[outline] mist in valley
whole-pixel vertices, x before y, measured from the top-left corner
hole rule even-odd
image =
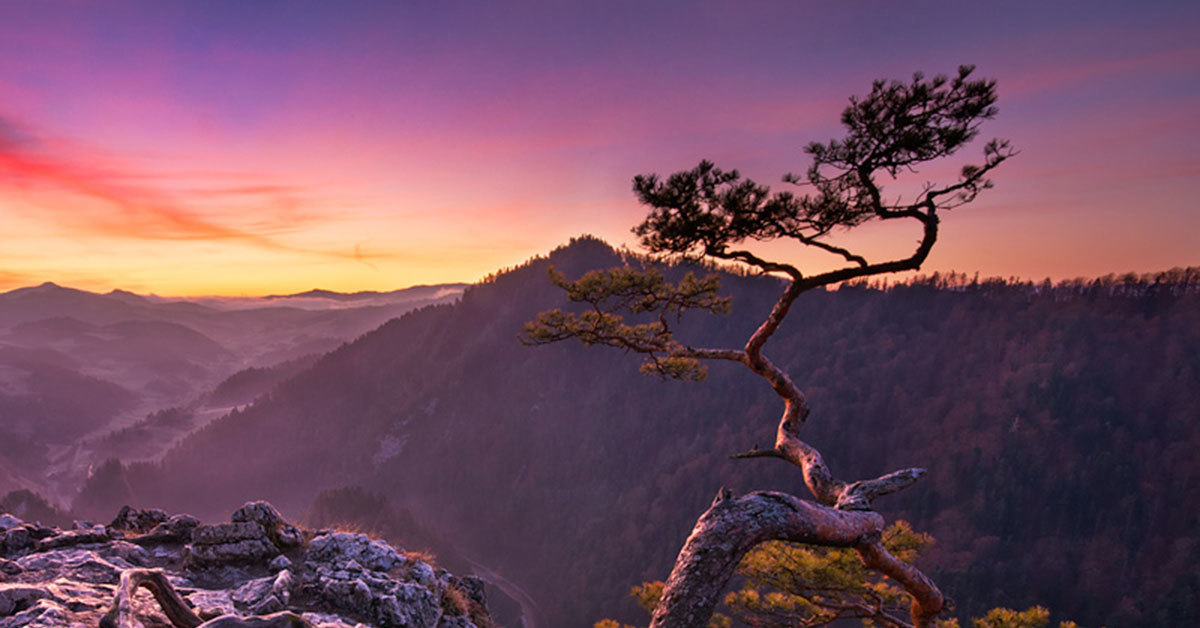
[[[322,355],[412,309],[456,300],[464,285],[424,286],[386,293],[347,294],[315,292],[273,297],[167,298],[116,291],[100,294],[47,283],[0,293],[0,444],[0,492],[29,487],[60,506],[69,506],[85,480],[106,460],[154,461],[183,436],[266,393],[275,384],[315,362]]]
[[[365,332],[387,309],[216,309],[185,303],[154,303],[135,324],[167,325],[192,347],[218,347],[188,368],[214,370],[176,401],[144,383],[175,372],[157,365],[163,355],[187,355],[166,341],[110,362],[135,375],[114,381],[83,372],[101,390],[125,390],[109,407],[96,395],[62,428],[28,417],[5,425],[41,425],[9,437],[29,444],[3,453],[9,488],[33,488],[69,518],[104,521],[125,504],[221,520],[247,500],[267,499],[295,522],[347,525],[438,556],[453,569],[490,573],[504,615],[544,625],[576,625],[606,615],[636,621],[641,612],[623,595],[630,583],[664,577],[695,518],[718,489],[792,488],[797,478],[781,465],[729,460],[728,455],[772,436],[752,419],[772,400],[731,369],[716,368],[703,383],[665,383],[644,375],[623,355],[570,346],[524,347],[516,334],[538,311],[565,305],[562,293],[545,279],[548,264],[572,277],[591,269],[645,261],[586,236],[528,263],[431,301],[407,301],[391,306],[407,312]],[[938,275],[890,286],[851,285],[812,295],[795,314],[806,322],[783,330],[779,342],[790,368],[810,383],[813,402],[837,419],[811,427],[831,465],[865,477],[904,462],[928,465],[934,477],[917,497],[892,512],[939,539],[927,556],[934,573],[947,580],[962,612],[978,614],[992,606],[1046,604],[1069,617],[1091,622],[1118,615],[1133,624],[1155,621],[1155,605],[1176,605],[1190,596],[1185,557],[1175,554],[1169,539],[1190,533],[1196,515],[1167,507],[1177,499],[1194,500],[1196,485],[1185,452],[1200,434],[1189,420],[1200,401],[1187,381],[1198,371],[1200,272],[1180,269],[1158,274],[1117,276],[1052,284]],[[66,293],[115,308],[69,326],[56,316],[35,318],[72,331],[71,341],[37,336],[65,360],[81,358],[67,350],[116,332],[128,298]],[[780,282],[773,278],[723,274],[724,289],[744,311],[767,311]],[[680,333],[732,343],[752,330],[753,321],[736,317],[687,316]],[[1101,543],[1115,546],[1092,571],[1076,573],[1067,557]],[[1117,589],[1154,581],[1141,594],[1158,602],[1143,609],[1115,606]],[[877,430],[879,439],[845,439],[842,425]],[[1058,540],[1033,557],[1017,549],[1047,536]],[[1137,460],[1115,465],[1109,456],[1119,448],[1135,451]],[[78,385],[60,402],[43,396],[40,408],[69,407]],[[1079,597],[1057,587],[1064,578],[1081,578]],[[224,325],[260,325],[250,333],[221,335]],[[49,472],[39,483],[24,480],[37,463]],[[334,346],[324,353],[307,349],[318,335]],[[140,418],[134,408],[161,407]],[[668,277],[687,269],[668,265]]]

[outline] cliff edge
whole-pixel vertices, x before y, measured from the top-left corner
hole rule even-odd
[[[331,530],[305,530],[290,524],[267,502],[251,502],[236,510],[228,523],[204,525],[191,516],[125,507],[108,526],[77,522],[71,531],[25,522],[9,514],[0,514],[0,628],[100,626],[118,628],[231,628],[265,626],[349,628],[359,626],[426,628],[492,628],[481,581],[473,576],[458,578],[417,556],[365,535]]]

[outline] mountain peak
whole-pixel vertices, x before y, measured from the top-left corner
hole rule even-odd
[[[122,289],[114,289],[104,295],[113,298],[128,302],[143,302],[147,299],[141,295]]]
[[[556,248],[551,254],[561,251],[587,251],[600,250],[608,252],[615,252],[615,248],[605,240],[597,236],[585,233],[575,237],[570,238],[567,244]]]
[[[84,291],[66,287],[51,281],[47,281],[37,285],[18,288],[2,294],[17,295],[55,295],[71,293],[83,293]]]
[[[24,291],[40,294],[53,294],[69,292],[79,292],[78,290],[66,287],[51,281],[47,281],[38,285],[25,288]]]
[[[580,236],[571,238],[567,244],[558,247],[551,251],[548,257],[549,261],[561,269],[570,269],[574,272],[582,272],[591,268],[608,267],[618,262],[619,252],[605,241],[588,233]]]

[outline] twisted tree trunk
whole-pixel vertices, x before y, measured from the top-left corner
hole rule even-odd
[[[742,558],[755,546],[766,541],[779,540],[831,547],[854,547],[866,566],[892,578],[914,596],[912,612],[915,627],[929,626],[944,606],[944,598],[936,585],[915,567],[896,558],[885,549],[881,541],[884,524],[883,516],[868,510],[840,510],[777,492],[755,492],[736,498],[723,488],[710,507],[698,520],[679,555],[664,588],[663,596],[653,614],[650,628],[700,628],[706,625]]]
[[[848,482],[835,478],[818,450],[799,438],[800,428],[811,412],[806,397],[787,374],[762,353],[766,341],[778,329],[798,295],[823,283],[805,280],[798,271],[786,265],[776,265],[794,278],[760,327],[753,333],[742,351],[686,348],[675,353],[679,356],[737,361],[767,381],[785,404],[772,449],[754,448],[733,458],[775,457],[799,467],[805,484],[820,504],[806,501],[785,493],[757,492],[735,499],[724,488],[697,523],[679,555],[664,588],[663,597],[653,613],[651,628],[700,628],[706,624],[742,557],[758,543],[774,540],[792,541],[821,546],[856,548],[866,566],[895,580],[914,598],[911,614],[915,628],[926,628],[942,610],[946,600],[934,582],[915,567],[896,558],[882,545],[883,517],[871,510],[874,499],[910,486],[925,473],[923,468],[902,469],[874,479]],[[931,215],[923,220],[926,237],[913,257],[897,264],[918,267],[936,236],[936,218]],[[743,258],[750,254],[735,252],[728,257]]]
[[[743,556],[757,544],[772,540],[784,540],[825,546],[856,547],[878,539],[883,529],[883,517],[870,511],[840,511],[777,492],[755,492],[735,499],[726,489],[722,489],[708,510],[700,517],[679,556],[664,589],[664,594],[653,614],[651,628],[689,628],[704,626],[713,613],[723,591]]]

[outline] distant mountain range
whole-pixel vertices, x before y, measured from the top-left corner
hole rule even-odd
[[[448,298],[455,298],[463,292],[468,284],[457,283],[415,286],[390,292],[364,291],[349,293],[341,293],[327,290],[315,289],[299,293],[283,295],[271,295],[260,297],[204,297],[188,298],[187,301],[221,309],[242,309],[272,307],[285,307],[315,310],[322,310],[376,306],[400,306],[440,302]],[[158,297],[154,300],[167,302],[179,300]]]
[[[29,485],[59,499],[73,494],[95,460],[94,447],[102,442],[108,454],[133,459],[160,454],[172,440],[229,410],[231,398],[204,396],[226,379],[246,369],[267,369],[310,356],[314,358],[414,308],[454,301],[462,293],[464,284],[422,286],[391,292],[343,294],[319,290],[284,297],[179,299],[139,295],[120,290],[99,294],[48,283],[0,293],[0,490]],[[149,413],[176,407],[186,408],[187,421],[176,421],[171,428],[129,432],[129,428],[146,424]],[[255,388],[244,376],[236,399],[245,404],[274,383],[268,378]],[[133,448],[112,449],[114,441],[104,435],[120,429]],[[162,420],[150,423],[163,428]]]
[[[645,621],[626,594],[631,585],[665,576],[691,526],[719,488],[805,491],[793,468],[770,461],[733,461],[729,454],[772,441],[779,401],[745,370],[717,364],[703,383],[662,382],[639,374],[635,356],[572,345],[524,347],[516,339],[522,324],[541,310],[567,305],[545,276],[550,264],[569,276],[637,260],[586,238],[467,289],[458,302],[415,310],[279,379],[269,393],[185,437],[156,464],[109,464],[89,482],[76,504],[82,511],[129,502],[216,517],[249,498],[268,498],[292,517],[301,515],[320,491],[358,484],[406,509],[472,560],[487,565],[529,593],[545,626],[585,626],[603,617]],[[860,285],[804,295],[767,349],[808,393],[815,411],[804,431],[840,477],[862,478],[913,465],[931,469],[918,486],[878,503],[889,518],[902,517],[938,538],[927,565],[966,617],[1000,604],[1018,608],[1040,603],[1085,625],[1157,626],[1193,624],[1200,587],[1194,567],[1200,563],[1200,470],[1195,463],[1200,432],[1200,270],[1179,269],[1153,277],[1126,276],[1048,285],[938,275],[885,289]],[[724,291],[735,299],[733,316],[684,318],[683,337],[708,346],[739,346],[771,306],[781,286],[775,278],[723,275]]]
[[[461,292],[467,284],[440,284],[416,286],[397,291],[384,292],[374,291],[360,291],[352,293],[342,293],[320,289],[315,289],[300,293],[285,295],[271,295],[262,298],[266,299],[303,299],[307,298],[326,299],[338,301],[354,301],[388,299],[410,300],[421,298],[437,298],[450,291]]]
[[[410,514],[431,544],[452,543],[451,553],[503,575],[523,596],[522,613],[550,626],[588,625],[604,616],[638,624],[646,619],[626,595],[631,584],[664,577],[695,519],[722,485],[737,491],[774,488],[805,495],[794,468],[769,461],[734,461],[729,454],[772,441],[779,401],[745,370],[717,364],[702,383],[663,382],[638,374],[636,356],[566,344],[533,348],[516,341],[522,324],[544,309],[569,306],[545,277],[549,264],[573,278],[590,269],[643,261],[583,237],[549,255],[465,289],[460,299],[415,309],[327,353],[243,371],[204,395],[213,404],[162,412],[94,442],[91,459],[115,458],[96,467],[73,504],[77,516],[99,517],[124,504],[190,512],[213,521],[249,499],[269,499],[293,519],[310,512],[321,493],[357,485]],[[841,478],[871,477],[910,465],[931,469],[917,486],[878,502],[887,518],[904,518],[937,538],[924,563],[967,617],[999,605],[1021,608],[1040,603],[1084,625],[1156,626],[1196,624],[1200,557],[1200,468],[1195,463],[1200,430],[1200,269],[1178,269],[1156,275],[1111,277],[1053,285],[934,276],[886,288],[855,285],[804,295],[766,349],[809,394],[814,412],[804,431]],[[683,340],[711,346],[739,346],[775,301],[781,284],[773,278],[724,274],[724,292],[735,299],[729,317],[684,317]],[[232,353],[238,345],[217,333],[225,326],[269,343],[274,325],[332,312],[228,312],[220,325],[195,325],[216,308],[187,303],[161,304],[179,313],[166,321],[196,330]],[[122,454],[155,433],[174,433],[179,440],[153,463]],[[115,321],[98,316],[44,325],[74,334],[112,334]],[[10,446],[0,480],[21,481],[23,447]],[[24,359],[61,359],[53,349],[20,346]],[[80,380],[77,386],[97,386],[113,408],[123,401],[118,391]],[[687,269],[670,266],[663,271],[676,278]]]

